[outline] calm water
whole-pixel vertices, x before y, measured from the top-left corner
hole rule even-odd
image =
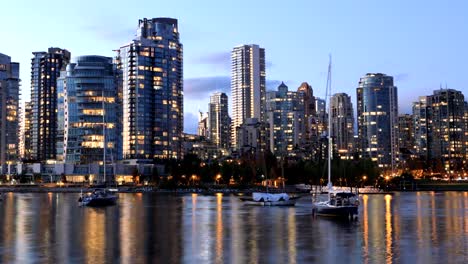
[[[228,195],[204,196],[194,194],[182,196],[139,194],[119,194],[119,206],[104,208],[82,208],[77,206],[78,194],[7,194],[4,201],[0,202],[0,263],[7,263],[112,263],[323,263],[468,263],[468,192],[448,192],[444,193],[422,192],[390,195],[363,195],[359,220],[351,223],[321,218],[314,218],[311,214],[311,199],[301,199],[296,207],[286,208],[249,207],[242,204],[237,197]]]

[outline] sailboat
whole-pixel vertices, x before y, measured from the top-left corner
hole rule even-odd
[[[102,206],[115,205],[117,201],[118,197],[112,193],[108,190],[104,188],[105,189],[96,189],[90,194],[83,195],[82,191],[78,201],[81,205],[88,206]],[[106,142],[106,124],[105,117],[104,90],[103,89],[102,93],[103,125],[103,179],[104,185],[106,185]]]
[[[240,200],[244,202],[244,204],[248,205],[263,206],[294,206],[297,200],[301,196],[291,196],[284,192],[280,193],[269,193],[268,182],[266,188],[266,192],[253,192],[250,197],[240,197]]]
[[[332,149],[331,126],[331,106],[330,102],[331,94],[331,55],[329,60],[327,83],[326,92],[328,99],[329,106],[328,123],[328,135],[327,133],[328,141],[328,182],[327,186],[328,192],[328,199],[325,201],[313,201],[313,213],[319,215],[336,217],[347,218],[353,218],[358,215],[358,209],[359,203],[358,196],[354,193],[342,190],[334,190],[331,179],[331,163]]]

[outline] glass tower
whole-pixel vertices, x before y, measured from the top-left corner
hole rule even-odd
[[[398,111],[397,88],[393,82],[393,77],[378,73],[369,73],[360,79],[357,91],[358,138],[360,157],[370,158],[377,163],[379,167],[386,168],[394,168],[398,159]]]
[[[11,173],[10,169],[11,169],[10,165],[18,159],[18,141],[19,121],[19,93],[20,89],[19,68],[19,63],[11,62],[11,58],[8,56],[0,53],[0,159],[1,173]]]
[[[237,128],[248,118],[255,118],[260,122],[264,121],[264,111],[266,85],[265,76],[265,50],[254,44],[234,47],[231,54],[231,83],[232,109],[233,113],[231,123],[231,134],[233,147],[237,148]]]
[[[345,93],[337,93],[332,96],[330,101],[331,113],[331,134],[333,142],[334,151],[343,159],[348,159],[352,158],[354,142],[354,120],[353,107],[351,101],[351,97]]]
[[[63,159],[65,163],[80,164],[101,163],[104,157],[104,141],[106,144],[106,161],[114,161],[118,158],[119,134],[117,128],[119,108],[117,101],[117,89],[112,58],[99,56],[80,56],[72,60],[58,80],[58,128],[57,159]]]
[[[32,158],[38,161],[42,161],[56,158],[57,113],[57,80],[60,75],[60,71],[64,70],[70,59],[70,53],[66,50],[58,48],[49,48],[47,52],[33,52],[33,56],[31,64],[31,86],[32,122]]]
[[[298,92],[288,91],[288,87],[282,82],[278,87],[278,91],[270,91],[266,93],[266,122],[268,127],[269,137],[269,149],[277,156],[289,156],[293,152],[295,148],[300,146],[306,135],[304,97],[302,93]]]
[[[125,159],[181,158],[182,153],[181,144],[183,129],[183,47],[179,40],[178,20],[170,18],[158,18],[146,19],[139,20],[136,38],[126,45],[121,47],[117,52],[116,62],[119,72],[120,88],[123,99],[123,154]]]
[[[228,114],[228,98],[226,94],[217,92],[213,94],[210,98],[208,117],[209,121],[209,139],[219,148],[227,149],[229,146],[229,142],[230,136],[229,132],[230,124],[230,118]]]

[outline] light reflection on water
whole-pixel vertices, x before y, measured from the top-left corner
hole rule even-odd
[[[415,261],[419,263],[428,263],[452,261],[461,263],[468,261],[468,192],[421,192],[417,193],[398,193],[394,195],[362,195],[359,220],[352,222],[340,221],[324,218],[314,218],[311,213],[311,200],[303,197],[295,207],[284,208],[252,207],[244,206],[236,196],[218,194],[211,196],[192,194],[180,196],[141,194],[119,194],[119,205],[107,208],[82,208],[77,206],[77,194],[17,194],[9,193],[0,204],[0,263],[52,262],[63,263],[81,262],[96,263],[248,263],[332,263],[336,262],[359,263],[397,263]]]

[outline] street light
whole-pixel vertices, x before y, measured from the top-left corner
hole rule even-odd
[[[219,181],[221,178],[222,177],[221,174],[217,174],[216,178],[216,182],[219,186]]]

